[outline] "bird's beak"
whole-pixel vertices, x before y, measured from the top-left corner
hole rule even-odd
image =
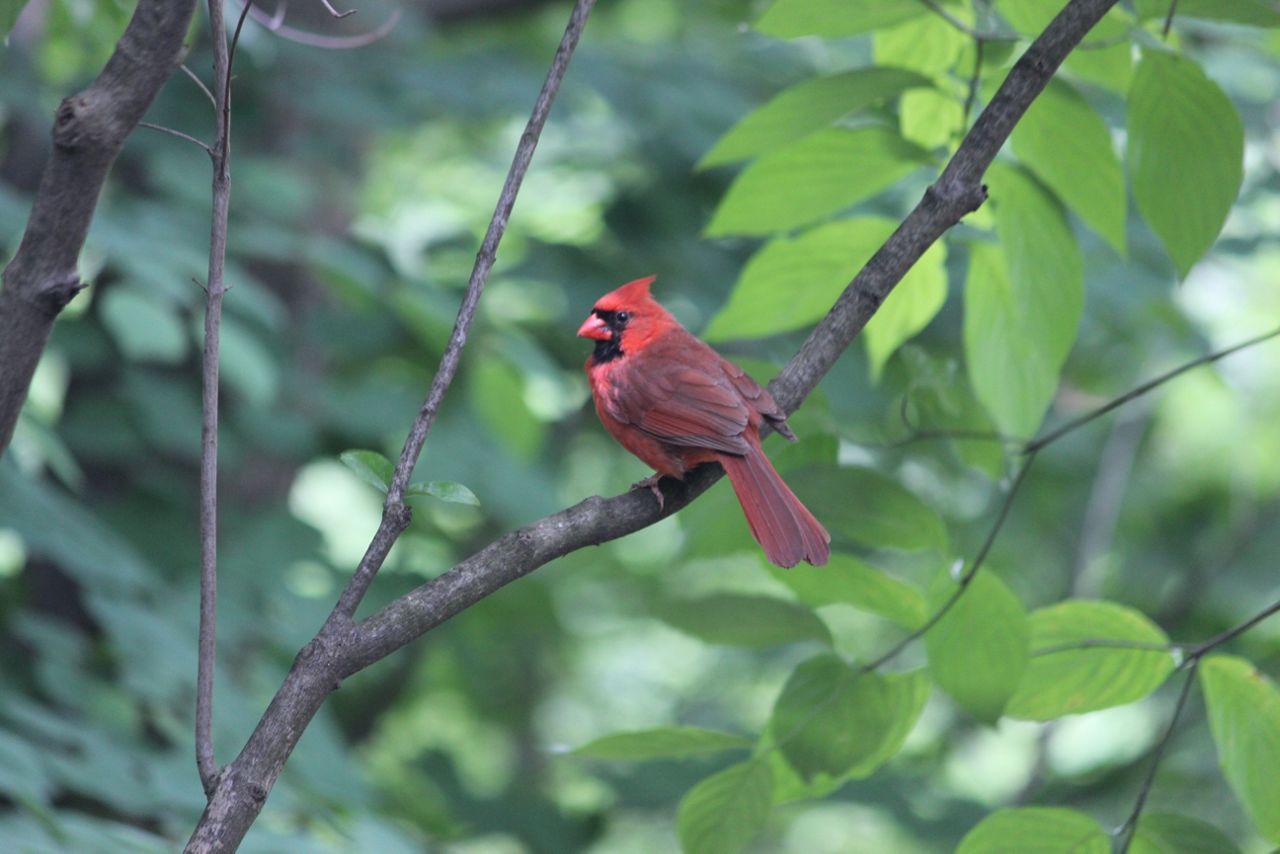
[[[611,340],[612,334],[604,320],[597,315],[593,313],[583,322],[576,336],[598,340]]]

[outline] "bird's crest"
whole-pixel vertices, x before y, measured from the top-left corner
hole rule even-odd
[[[625,284],[600,298],[595,305],[596,310],[615,311],[624,308],[633,308],[651,299],[650,287],[657,277],[651,275]]]

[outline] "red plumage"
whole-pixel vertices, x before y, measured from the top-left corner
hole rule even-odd
[[[651,277],[628,283],[599,299],[577,335],[595,340],[596,348],[585,364],[596,408],[602,423],[622,446],[656,470],[658,476],[681,477],[697,465],[715,461],[725,468],[752,532],[771,562],[789,568],[802,560],[818,565],[828,562],[830,535],[782,480],[761,448],[760,428],[765,422],[794,442],[783,412],[768,392],[740,369],[682,327],[675,318],[650,296]]]

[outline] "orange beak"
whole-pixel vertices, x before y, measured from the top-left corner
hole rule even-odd
[[[610,340],[613,336],[604,320],[597,315],[592,313],[583,323],[577,332],[577,336],[587,338],[598,340]]]

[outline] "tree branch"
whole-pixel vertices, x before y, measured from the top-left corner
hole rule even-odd
[[[0,454],[8,446],[35,369],[57,315],[84,285],[77,275],[77,261],[107,173],[124,142],[182,58],[184,37],[194,10],[195,0],[140,0],[128,25],[102,72],[86,90],[65,99],[58,108],[53,128],[53,145],[21,243],[0,284]]]
[[[516,199],[551,107],[595,0],[578,0],[521,137],[473,268],[449,341],[426,398],[413,424],[394,470],[385,501],[382,523],[351,580],[341,595],[333,616],[350,621],[384,560],[391,545],[408,524],[412,512],[404,502],[404,493],[442,402],[455,376],[481,296]]]
[[[236,45],[249,7],[247,1],[228,45],[223,0],[208,0],[213,56],[215,134],[210,152],[213,162],[211,227],[202,360],[202,412],[199,533],[201,552],[199,630],[195,740],[197,766],[205,794],[211,794],[217,786],[218,771],[212,741],[213,690],[216,658],[217,490],[220,325],[223,299],[226,293],[225,270],[230,193],[230,104],[232,67]]]
[[[1155,747],[1149,768],[1133,807],[1123,825],[1119,828],[1116,848],[1120,854],[1126,854],[1131,846],[1138,821],[1144,808],[1166,748],[1171,739],[1178,721],[1189,699],[1191,688],[1195,680],[1198,667],[1198,659],[1192,661],[1168,725],[1163,735]]]
[[[237,845],[260,810],[283,765],[314,714],[341,679],[377,661],[506,584],[571,551],[615,539],[650,525],[688,504],[722,476],[718,467],[704,467],[692,472],[683,484],[665,483],[665,506],[661,511],[645,490],[608,498],[594,497],[511,533],[357,624],[349,620],[394,540],[409,522],[402,493],[438,403],[436,387],[446,388],[453,368],[443,363],[401,455],[385,507],[384,518],[352,582],[320,633],[304,647],[238,758],[227,767],[188,845],[188,851],[227,850]],[[945,231],[984,202],[986,194],[981,178],[1019,119],[1071,50],[1117,0],[1072,0],[1018,61],[938,179],[900,226],[849,285],[769,389],[788,413],[798,409],[909,268]],[[465,304],[453,337],[465,339]],[[583,18],[592,0],[579,0],[573,16]],[[500,201],[495,222],[507,218],[511,209]],[[482,246],[476,269],[493,261]]]
[[[430,389],[410,431],[392,477],[380,526],[354,575],[316,638],[301,652],[288,678],[238,758],[219,776],[213,759],[210,735],[212,692],[216,527],[217,319],[223,292],[221,263],[225,254],[229,139],[230,59],[234,57],[235,36],[228,56],[222,24],[222,0],[209,0],[215,36],[215,84],[220,86],[214,188],[214,223],[211,241],[209,299],[206,326],[204,454],[202,461],[202,568],[200,650],[197,713],[197,760],[210,801],[188,845],[187,851],[217,851],[235,848],[254,821],[296,741],[325,698],[351,670],[334,667],[333,646],[344,647],[351,634],[351,618],[398,536],[407,528],[412,515],[403,495],[444,397],[455,376],[479,302],[518,193],[551,108],[595,0],[578,0],[522,135],[477,258],[451,336]],[[298,728],[271,728],[273,709],[294,716]],[[236,31],[236,37],[252,2],[246,0]]]

